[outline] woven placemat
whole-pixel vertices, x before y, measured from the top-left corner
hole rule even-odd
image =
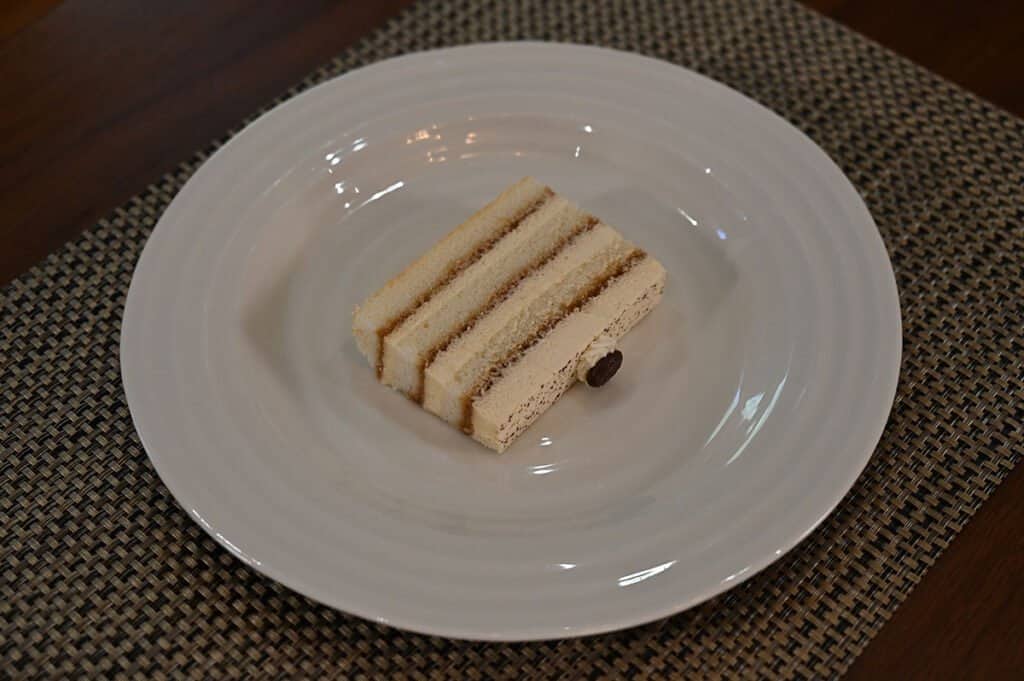
[[[844,671],[1021,456],[1024,413],[1021,327],[1024,314],[1024,123],[788,0],[698,0],[683,2],[453,0],[421,3],[305,80],[285,97],[354,67],[405,52],[468,42],[527,38],[592,43],[640,52],[693,68],[743,91],[794,122],[834,157],[866,198],[888,247],[900,288],[905,327],[903,371],[892,419],[868,468],[836,512],[809,538],[763,574],[702,606],[654,624],[590,639],[511,645],[461,642],[409,634],[352,618],[303,598],[254,573],[217,546],[181,511],[155,474],[136,436],[122,394],[118,361],[119,327],[126,289],[144,241],[171,197],[215,146],[197,155],[4,290],[0,339],[0,673],[19,678],[261,678],[266,677],[591,678],[620,676],[832,677]]]

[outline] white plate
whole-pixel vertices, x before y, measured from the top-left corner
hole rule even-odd
[[[862,470],[881,434],[896,388],[901,342],[897,292],[885,249],[862,201],[837,167],[806,137],[768,110],[715,82],[667,63],[609,50],[553,44],[489,44],[417,54],[382,62],[321,85],[262,116],[205,163],[167,209],[142,253],[127,300],[121,350],[125,391],[142,441],[161,477],[185,509],[228,550],[255,569],[310,597],[356,615],[422,632],[475,639],[536,639],[601,632],[649,621],[694,605],[749,578],[796,544],[832,510]],[[369,292],[510,182],[532,173],[618,228],[661,259],[670,274],[664,301],[623,343],[624,369],[601,391],[571,390],[502,457],[482,448],[377,382],[350,339],[350,310]]]

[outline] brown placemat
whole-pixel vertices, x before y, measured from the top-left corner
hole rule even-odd
[[[889,249],[901,293],[905,329],[902,377],[892,419],[870,464],[844,502],[809,539],[761,575],[704,605],[655,624],[589,639],[512,645],[461,642],[410,634],[357,620],[305,599],[252,572],[217,546],[182,512],[152,470],[132,426],[121,389],[118,361],[119,324],[125,295],[139,251],[165,205],[216,144],[143,192],[3,291],[0,344],[0,673],[20,678],[133,676],[139,678],[381,677],[434,678],[592,678],[620,676],[831,677],[844,671],[1021,456],[1024,386],[1020,335],[1024,309],[1024,123],[788,0],[701,0],[673,2],[453,0],[421,3],[311,76],[285,97],[351,68],[408,51],[469,42],[525,38],[593,43],[635,51],[685,65],[737,88],[791,120],[835,158],[864,195]]]

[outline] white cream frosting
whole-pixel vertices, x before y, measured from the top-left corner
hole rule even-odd
[[[612,352],[616,349],[616,339],[607,334],[600,334],[587,348],[582,355],[577,366],[576,375],[579,381],[586,383],[588,372],[603,358]]]

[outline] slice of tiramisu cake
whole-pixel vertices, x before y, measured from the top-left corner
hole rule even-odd
[[[356,308],[352,325],[357,344],[381,380],[488,447],[501,453],[578,379],[596,387],[607,381],[618,369],[623,358],[615,343],[660,301],[666,276],[662,265],[605,224],[534,179],[524,177],[463,223]]]

